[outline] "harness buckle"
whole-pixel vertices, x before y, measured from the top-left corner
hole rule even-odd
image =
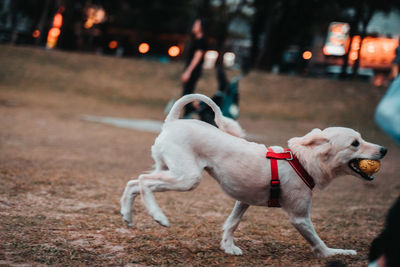
[[[280,186],[280,181],[278,180],[271,180],[271,186],[276,187],[276,186]]]
[[[291,150],[289,150],[284,152],[289,153],[290,156],[291,157],[285,160],[289,161],[293,160],[293,154]]]

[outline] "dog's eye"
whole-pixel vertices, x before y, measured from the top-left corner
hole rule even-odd
[[[352,144],[350,144],[354,147],[358,147],[360,144],[358,140],[354,140]]]

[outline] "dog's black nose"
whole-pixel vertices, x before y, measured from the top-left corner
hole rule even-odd
[[[387,152],[387,148],[383,147],[380,148],[380,153],[383,158],[385,156]]]

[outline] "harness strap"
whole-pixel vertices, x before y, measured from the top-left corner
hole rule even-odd
[[[270,160],[271,168],[271,178],[270,193],[270,197],[268,201],[268,206],[271,207],[280,207],[279,199],[280,193],[280,185],[278,168],[276,155],[271,148],[268,148],[267,156]],[[278,154],[279,160],[280,158]]]
[[[270,197],[268,201],[268,207],[280,207],[279,198],[281,189],[280,188],[279,174],[278,171],[277,160],[286,160],[292,167],[298,175],[303,181],[311,190],[315,187],[315,183],[313,179],[304,168],[299,161],[298,158],[294,155],[290,149],[285,149],[284,152],[279,153],[275,153],[271,148],[267,148],[268,152],[266,154],[266,158],[270,159],[271,169],[271,180],[270,193]]]
[[[311,190],[314,188],[315,184],[314,180],[304,168],[299,161],[297,157],[294,156],[293,159],[294,160],[288,161],[289,163],[298,175],[303,181]]]

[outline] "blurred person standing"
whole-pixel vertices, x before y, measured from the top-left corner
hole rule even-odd
[[[183,84],[183,95],[194,93],[196,84],[198,80],[201,76],[204,59],[204,55],[207,47],[205,33],[205,22],[203,18],[199,18],[194,21],[192,28],[192,34],[191,39],[186,55],[187,57],[184,71],[181,76],[181,80]],[[192,104],[188,104],[185,108],[184,117],[190,117],[190,113],[192,113],[196,108]]]
[[[400,42],[396,50],[396,55],[392,65],[391,76],[393,80],[385,94],[378,104],[378,105],[375,111],[375,121],[381,129],[396,141],[399,146],[400,144],[400,83],[400,77],[399,73],[400,61]]]

